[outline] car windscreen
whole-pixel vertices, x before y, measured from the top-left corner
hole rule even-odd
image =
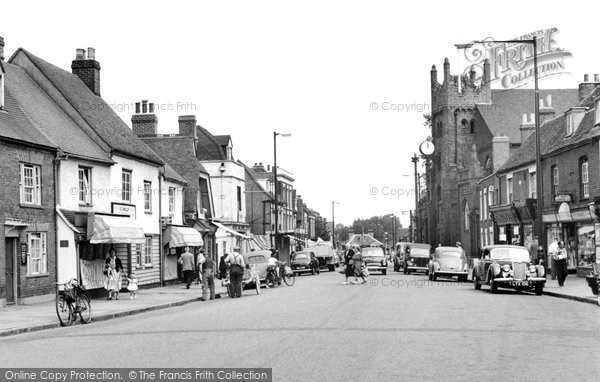
[[[309,255],[305,253],[298,253],[300,254],[295,254],[293,257],[294,260],[307,260],[309,259]]]
[[[362,252],[362,256],[365,257],[365,256],[376,257],[383,257],[384,255],[383,250],[380,248],[363,248]]]
[[[437,256],[440,258],[461,258],[462,253],[461,252],[453,251],[440,251],[442,252],[438,252]]]
[[[529,261],[530,257],[529,252],[524,248],[493,248],[490,252],[492,260],[498,260],[505,259],[503,260],[522,261]]]
[[[411,248],[410,251],[410,256],[413,257],[429,257],[430,253],[428,249],[424,248]]]
[[[268,260],[264,257],[266,256],[259,255],[255,255],[253,256],[249,256],[247,260],[247,263],[252,264],[262,263],[266,263],[267,261]]]

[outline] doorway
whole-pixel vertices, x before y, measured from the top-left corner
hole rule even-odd
[[[7,238],[9,239],[5,239],[5,266],[6,282],[5,281],[6,288],[6,304],[14,304],[16,295],[16,263],[15,259],[16,239],[12,238]]]

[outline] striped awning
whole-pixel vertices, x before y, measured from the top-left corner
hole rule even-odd
[[[169,225],[166,229],[164,237],[164,242],[169,244],[170,248],[190,246],[195,247],[203,246],[204,242],[203,243],[202,235],[195,229],[191,227],[181,226],[177,226]]]
[[[110,216],[99,215],[95,214],[93,220],[93,225],[91,233],[88,230],[89,239],[91,244],[116,244],[120,243],[133,244],[145,244],[145,237],[143,228],[136,223],[136,221],[128,217]]]

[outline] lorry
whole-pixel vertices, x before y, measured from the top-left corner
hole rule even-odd
[[[312,245],[305,248],[305,251],[313,252],[319,261],[320,268],[327,268],[331,272],[335,271],[335,267],[339,267],[340,262],[339,257],[336,252],[333,248],[330,242],[318,242],[314,245]]]

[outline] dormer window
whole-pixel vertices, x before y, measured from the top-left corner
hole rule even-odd
[[[567,128],[566,135],[567,137],[571,135],[576,131],[580,124],[586,112],[587,108],[583,107],[572,107],[565,113],[567,121]]]

